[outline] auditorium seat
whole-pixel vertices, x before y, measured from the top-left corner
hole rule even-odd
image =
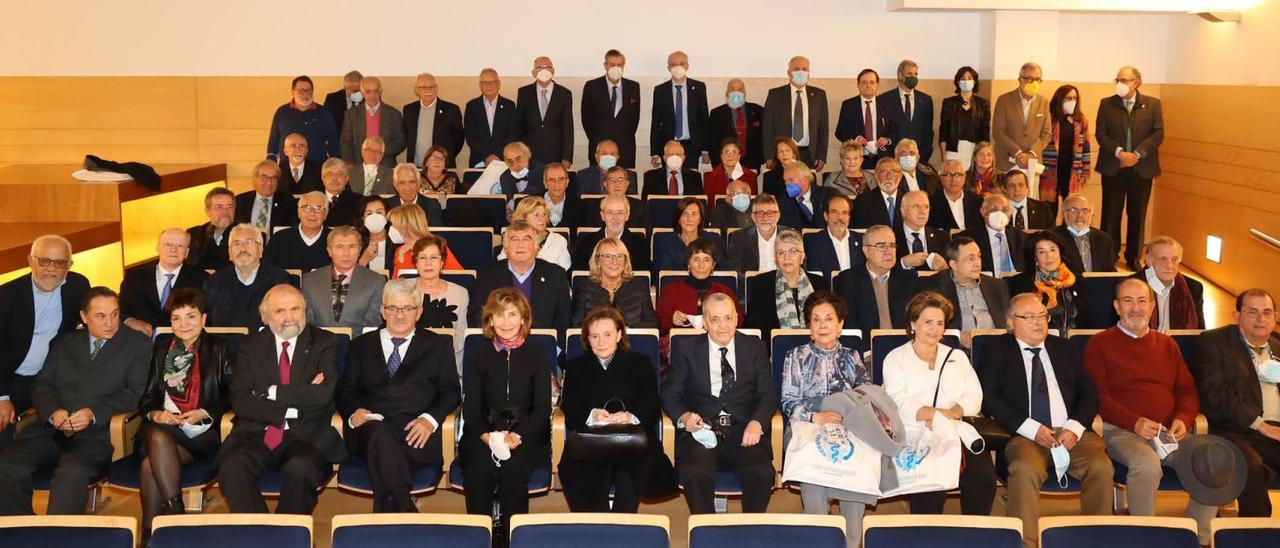
[[[809,548],[845,548],[845,519],[841,516],[769,513],[765,514],[710,514],[690,516],[688,528],[689,548],[744,548],[778,546],[803,546]]]
[[[863,522],[863,548],[932,548],[937,547],[960,548],[1023,548],[1021,519],[1010,517],[943,515],[868,515]]]
[[[646,355],[654,365],[656,371],[660,366],[658,332],[657,328],[634,328],[628,327],[625,332],[632,351]],[[582,343],[581,328],[570,328],[565,331],[565,361],[575,358],[584,352],[586,348]]]
[[[464,269],[477,270],[495,261],[493,250],[493,229],[485,227],[432,227],[431,233],[445,239],[449,249],[449,253],[453,254]]]
[[[279,496],[283,486],[283,480],[277,467],[266,470],[258,479],[259,490],[264,497],[270,498]],[[234,427],[235,411],[228,411],[222,415],[220,435],[224,444]],[[343,426],[343,418],[336,412],[331,415],[331,425],[341,437],[344,433]],[[334,464],[334,470],[317,488],[317,492],[322,492],[333,481],[338,466]]]
[[[347,354],[352,340],[355,335],[352,328],[348,327],[328,326],[323,326],[320,328],[335,335],[337,339],[337,365],[340,376],[345,369]]]
[[[444,211],[446,226],[451,227],[485,227],[496,230],[508,224],[506,215],[507,203],[506,197],[502,195],[482,195],[450,194],[447,200],[447,206]]]
[[[445,270],[441,272],[441,278],[447,281],[452,282],[466,289],[469,295],[474,287],[476,278],[476,270]]]
[[[1096,516],[1071,516],[1067,517],[1045,517],[1040,519],[1040,548],[1132,548],[1136,546],[1157,546],[1161,548],[1196,548],[1200,547],[1195,520],[1189,518],[1177,517]]]
[[[775,390],[780,400],[781,394],[783,370],[786,356],[791,350],[810,342],[811,338],[809,329],[773,329],[770,334],[770,356]],[[840,344],[856,352],[862,347],[861,330],[857,329],[845,329],[841,331]]]
[[[491,544],[492,517],[463,514],[431,514],[380,513],[337,515],[332,518],[331,548],[400,548],[410,546],[446,546],[452,548],[489,548]]]
[[[706,205],[706,194],[700,194],[674,196],[664,195],[652,195],[645,199],[653,227],[668,227],[673,217],[676,207],[680,201],[687,197],[693,197],[699,199]],[[705,208],[706,216],[703,220],[704,224],[710,220],[710,207]]]
[[[483,169],[472,169],[468,169],[462,170],[462,179],[463,186],[469,189],[480,177],[484,171]]]
[[[230,546],[269,546],[273,548],[311,548],[313,540],[313,517],[308,515],[264,514],[195,514],[157,516],[154,520],[149,548],[218,548]]]
[[[1115,325],[1119,319],[1114,309],[1115,288],[1123,279],[1127,278],[1132,274],[1125,272],[1085,272],[1082,277],[1079,290],[1085,301],[1085,313],[1083,317],[1079,318],[1078,327],[1085,329],[1104,329]]]
[[[138,534],[138,520],[132,517],[88,515],[82,516],[56,515],[35,515],[31,516],[0,516],[0,545],[8,547],[108,548],[134,548]]]
[[[1259,518],[1214,518],[1211,523],[1211,529],[1212,547],[1217,548],[1254,548],[1266,546],[1280,546],[1280,522],[1273,518],[1261,517]]]
[[[662,515],[603,513],[539,513],[511,515],[510,548],[558,548],[568,546],[607,546],[611,548],[664,548],[669,546],[669,517]]]

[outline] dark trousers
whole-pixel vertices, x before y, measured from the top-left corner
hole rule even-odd
[[[10,380],[10,401],[15,409],[15,424],[11,425],[3,431],[0,431],[0,450],[2,450],[14,439],[16,430],[16,422],[24,412],[32,407],[31,390],[35,376],[21,376],[14,374]]]
[[[1137,269],[1136,265],[1144,244],[1143,230],[1152,187],[1152,179],[1141,178],[1133,168],[1122,168],[1115,176],[1102,175],[1102,230],[1112,236],[1117,246],[1121,244],[1121,226],[1122,214],[1128,217],[1124,240],[1124,254],[1126,262],[1132,268]]]
[[[1238,498],[1239,517],[1269,517],[1273,511],[1269,496],[1269,490],[1276,477],[1277,472],[1280,468],[1280,443],[1255,432],[1246,433],[1228,432],[1216,432],[1214,433],[1228,439],[1240,447],[1246,459],[1247,471],[1245,486]]]
[[[704,514],[715,513],[714,500],[715,495],[714,482],[717,470],[727,467],[737,475],[742,488],[742,511],[749,513],[762,513],[766,511],[775,480],[775,471],[772,464],[772,457],[767,431],[759,443],[750,447],[741,446],[743,426],[734,426],[714,449],[707,449],[687,434],[679,434],[680,438],[677,442],[677,469],[681,478],[686,500],[692,514]]]
[[[273,450],[267,449],[261,433],[240,432],[231,434],[224,443],[217,457],[219,469],[218,481],[231,513],[267,513],[267,507],[257,481],[270,468],[277,468],[283,480],[276,513],[289,514],[311,514],[316,504],[319,489],[332,473],[332,465],[315,445],[298,439],[286,430],[282,443]]]
[[[961,492],[961,507],[963,515],[991,515],[996,489],[996,476],[990,454],[986,451],[975,455],[966,450],[962,452],[964,459],[964,467],[959,477],[959,488]],[[913,494],[908,497],[911,514],[943,514],[947,491],[930,492]]]
[[[632,477],[630,462],[610,459],[561,461],[560,476],[566,500],[571,511],[576,512],[607,512],[634,513],[638,511],[639,503],[639,496]],[[612,509],[609,504],[611,487],[614,491]]]
[[[463,438],[464,449],[463,468],[467,514],[492,515],[496,488],[496,497],[501,507],[501,512],[504,519],[516,514],[528,513],[528,485],[533,469],[547,460],[546,446],[523,444],[511,452],[511,458],[502,462],[500,467],[494,463],[489,447],[476,436]]]
[[[410,451],[403,432],[380,420],[369,420],[353,431],[355,453],[364,459],[374,493],[373,512],[415,512],[416,508],[410,496],[414,471],[426,465],[410,459]]]
[[[40,466],[56,464],[50,487],[48,514],[83,514],[86,507],[89,483],[109,461],[112,455],[112,448],[106,427],[95,427],[68,437],[46,424],[36,424],[29,427],[0,453],[0,515],[30,515],[34,513],[31,502],[33,489],[32,476]]]

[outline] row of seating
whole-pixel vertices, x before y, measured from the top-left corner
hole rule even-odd
[[[400,548],[406,546],[449,546],[455,548],[489,548],[492,535],[492,520],[487,516],[456,514],[359,514],[334,516],[329,532],[332,548]],[[513,515],[510,534],[512,548],[583,546],[609,546],[615,548],[667,548],[672,540],[669,518],[659,515],[595,513]],[[316,538],[312,516],[260,514],[159,516],[154,520],[151,548],[193,548],[242,545],[281,548],[311,548]],[[842,548],[846,546],[845,522],[842,517],[795,514],[691,515],[686,536],[689,548],[741,548],[787,546]],[[865,548],[1020,548],[1023,544],[1019,519],[996,517],[917,515],[887,515],[865,517],[861,534]],[[1040,547],[1130,548],[1141,545],[1169,548],[1198,548],[1195,520],[1185,517],[1076,516],[1040,518]],[[0,534],[8,547],[55,546],[62,548],[133,548],[139,523],[132,517],[100,516],[25,516],[0,518]],[[1280,545],[1280,522],[1266,518],[1217,518],[1211,523],[1213,548],[1251,548]]]

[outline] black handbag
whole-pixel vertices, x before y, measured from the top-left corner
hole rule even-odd
[[[984,440],[984,448],[988,451],[1002,451],[1009,441],[1011,436],[1008,430],[989,417],[978,415],[976,416],[962,416],[961,420],[971,425]],[[946,356],[939,370],[939,382],[935,390],[933,404],[936,408],[941,379],[946,363],[954,349],[952,349]]]
[[[606,425],[587,426],[573,432],[568,436],[564,450],[564,458],[570,460],[611,459],[637,457],[645,451],[649,443],[648,436],[642,424],[610,424]],[[605,403],[606,410],[609,403],[616,401],[622,406],[622,411],[626,410],[621,401],[616,398],[612,398]]]

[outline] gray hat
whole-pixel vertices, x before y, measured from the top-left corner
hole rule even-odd
[[[1210,435],[1190,435],[1180,442],[1177,450],[1171,454],[1172,465],[1185,490],[1195,501],[1210,506],[1219,506],[1227,504],[1239,496],[1246,483],[1247,463],[1241,450],[1233,443],[1221,437]]]

